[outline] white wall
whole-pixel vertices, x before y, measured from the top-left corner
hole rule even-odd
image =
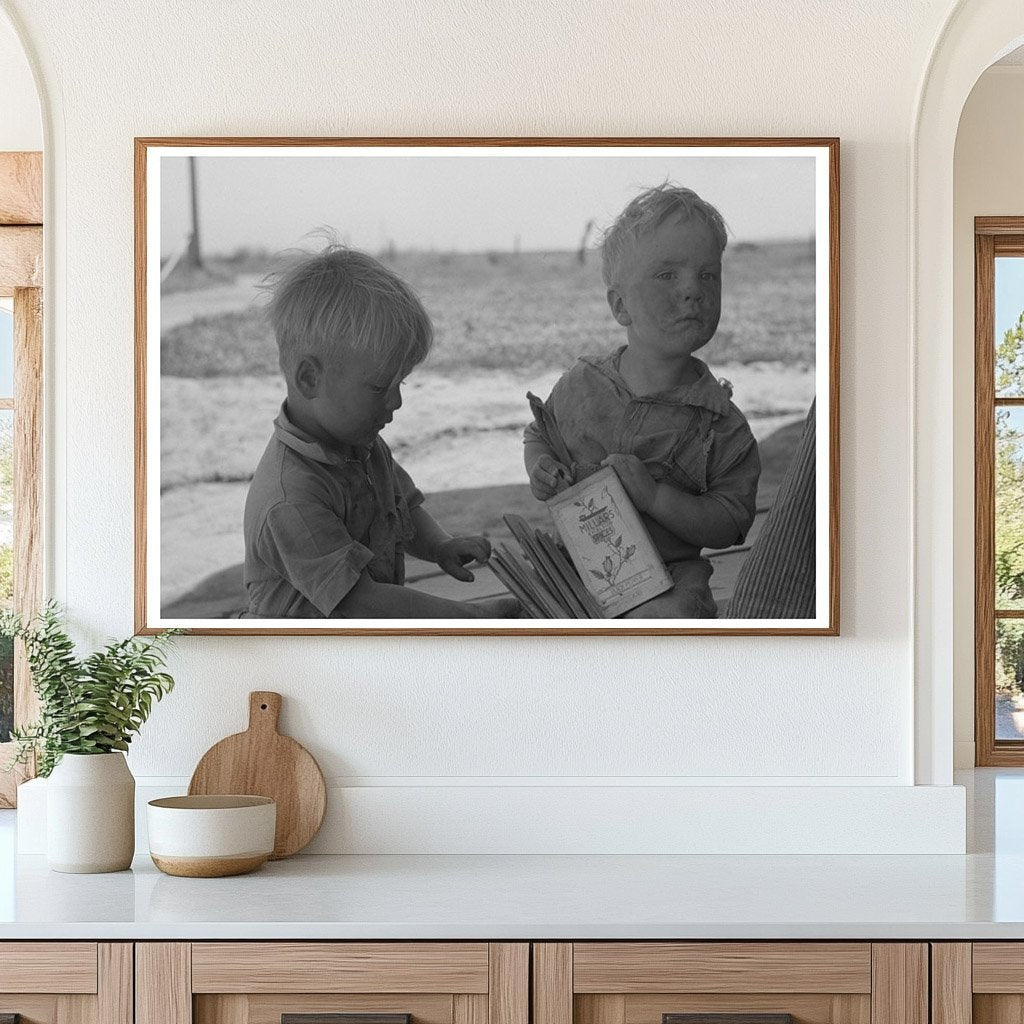
[[[53,590],[88,635],[127,634],[132,628],[132,140],[135,135],[836,135],[842,138],[842,638],[437,638],[191,638],[180,640],[173,664],[178,686],[133,747],[131,765],[139,776],[179,782],[212,740],[241,727],[247,690],[276,688],[286,695],[285,729],[306,742],[335,783],[382,791],[415,783],[421,802],[479,784],[677,783],[686,786],[908,787],[914,780],[913,501],[910,192],[911,132],[919,86],[948,5],[942,0],[910,4],[724,1],[701,9],[660,0],[547,4],[516,0],[499,7],[446,0],[399,4],[304,2],[284,6],[270,1],[141,5],[124,0],[95,4],[20,0],[6,4],[42,68],[54,128],[48,191]]]
[[[954,411],[955,577],[960,583],[954,590],[954,675],[956,764],[965,768],[974,764],[974,664],[975,638],[973,626],[974,517],[974,218],[980,215],[1024,215],[1024,181],[1020,172],[1024,164],[1024,65],[992,67],[979,78],[964,108],[957,136],[954,167],[955,209],[954,232],[955,259],[954,324]]]
[[[43,137],[38,96],[30,67],[23,46],[6,18],[0,15],[0,151],[40,151],[43,147]]]

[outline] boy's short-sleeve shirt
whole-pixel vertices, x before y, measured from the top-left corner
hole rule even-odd
[[[742,412],[731,402],[729,392],[698,359],[699,377],[695,382],[650,395],[636,396],[618,371],[623,346],[605,357],[582,356],[556,383],[547,405],[578,468],[579,478],[593,472],[610,453],[625,453],[637,456],[656,480],[664,480],[690,494],[707,495],[722,504],[736,525],[735,543],[741,543],[753,522],[760,465],[757,444]],[[650,516],[642,517],[661,555],[668,563],[700,557],[700,549],[678,538]],[[527,430],[527,440],[538,436],[532,427]]]
[[[423,495],[393,457],[386,443],[377,436],[369,449],[331,448],[292,425],[283,406],[275,422],[275,429],[252,480],[247,497],[244,520],[245,551],[244,580],[249,597],[249,615],[264,618],[321,618],[330,616],[365,571],[377,582],[404,583],[404,548],[414,533],[410,512],[423,502]]]

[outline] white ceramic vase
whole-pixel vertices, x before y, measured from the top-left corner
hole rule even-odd
[[[49,776],[47,784],[47,859],[49,867],[55,871],[73,873],[97,873],[124,870],[130,866],[134,852],[135,831],[134,820],[135,781],[121,752],[98,754],[65,754]]]

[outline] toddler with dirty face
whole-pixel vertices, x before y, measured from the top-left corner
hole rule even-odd
[[[534,496],[544,501],[603,466],[613,466],[641,516],[674,582],[673,588],[630,611],[626,617],[688,619],[715,618],[718,610],[709,585],[712,567],[702,550],[742,543],[753,521],[760,464],[757,445],[744,415],[731,400],[731,387],[715,378],[696,353],[713,340],[721,313],[722,256],[727,244],[726,227],[719,211],[690,189],[667,183],[642,192],[628,204],[605,234],[601,244],[602,272],[611,314],[625,332],[625,343],[610,353],[584,356],[559,379],[545,405],[547,419],[553,420],[572,458],[572,466],[560,463],[536,422],[527,428],[524,440],[526,466]]]

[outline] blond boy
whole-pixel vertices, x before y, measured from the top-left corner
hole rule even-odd
[[[432,596],[404,587],[404,553],[434,562],[459,581],[474,579],[466,564],[488,559],[491,545],[481,536],[451,537],[425,510],[423,497],[379,435],[401,406],[404,377],[427,356],[432,340],[431,322],[417,297],[399,277],[367,254],[332,244],[319,253],[303,257],[273,281],[269,311],[288,393],[248,492],[244,516],[245,556],[244,578],[249,598],[249,615],[262,618],[485,618],[515,616],[519,606],[512,598],[468,603]]]

